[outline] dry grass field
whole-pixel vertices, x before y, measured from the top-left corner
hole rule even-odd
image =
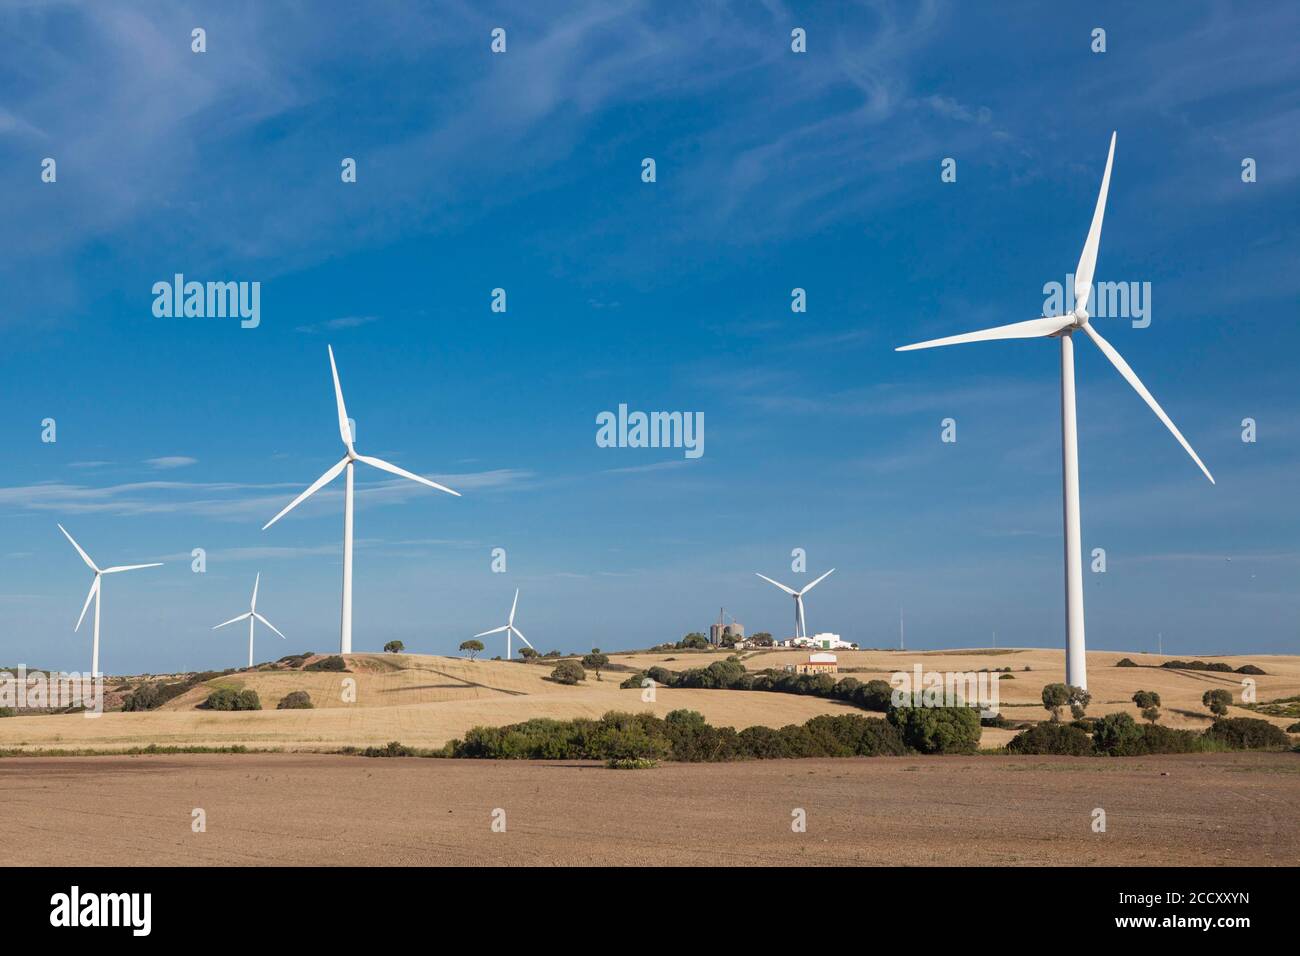
[[[640,691],[618,689],[627,672],[615,670],[571,688],[548,681],[551,666],[418,655],[350,655],[348,674],[288,670],[235,673],[200,685],[156,711],[139,713],[110,712],[92,719],[77,715],[21,716],[0,720],[0,749],[115,749],[157,744],[161,746],[227,746],[308,751],[383,744],[394,739],[416,747],[435,747],[479,724],[500,725],[538,717],[597,717],[610,709],[668,711],[678,708],[696,709],[717,726],[781,725],[802,722],[820,713],[861,713],[840,702],[775,693],[658,688],[654,703],[642,703]],[[841,672],[867,682],[919,664],[928,671],[959,671],[1011,667],[1012,678],[999,681],[1003,713],[1010,718],[1042,719],[1040,693],[1045,683],[1063,681],[1063,653],[1052,648],[950,651],[838,651]],[[1199,700],[1207,688],[1224,687],[1240,695],[1240,675],[1113,666],[1123,656],[1154,666],[1166,657],[1096,651],[1088,656],[1093,715],[1122,710],[1138,715],[1129,697],[1138,688],[1160,692],[1165,725],[1201,729],[1210,719]],[[1250,662],[1268,673],[1257,678],[1259,701],[1300,694],[1300,657],[1286,656],[1214,657],[1235,667]],[[728,653],[679,651],[662,654],[610,655],[613,665],[641,669],[657,664],[674,670],[702,666]],[[197,707],[214,687],[255,688],[265,709],[257,712],[211,712]],[[747,652],[743,662],[753,671],[803,660],[807,652],[777,650]],[[278,700],[292,690],[307,690],[316,709],[276,711]],[[1004,744],[1012,732],[990,728],[984,731],[984,746]],[[344,678],[355,681],[355,702],[344,701]],[[1273,722],[1285,727],[1296,720],[1277,717]]]
[[[1300,756],[1288,753],[1236,753],[1114,759],[986,756],[757,761],[734,764],[670,764],[648,771],[615,771],[577,762],[388,759],[298,754],[0,759],[7,865],[629,865],[891,865],[1027,866],[1066,865],[1294,866],[1300,863]],[[1107,813],[1106,833],[1092,832],[1092,810],[1100,805]],[[806,810],[807,832],[791,831],[792,808]],[[495,808],[505,810],[506,832],[493,832],[490,824]],[[206,833],[190,829],[195,807],[206,812]]]

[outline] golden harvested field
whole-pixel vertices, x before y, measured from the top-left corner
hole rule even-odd
[[[1236,753],[1115,759],[999,756],[778,760],[723,764],[670,764],[648,771],[616,771],[585,763],[367,758],[308,754],[218,755],[0,759],[7,865],[298,865],[750,865],[1028,866],[1065,865],[1295,866],[1300,863],[1300,754]],[[1093,810],[1106,809],[1106,832],[1092,832]],[[792,810],[806,811],[806,832],[792,832]],[[191,830],[195,807],[206,814],[206,832]],[[492,832],[493,811],[505,812],[506,832]]]
[[[824,713],[861,713],[838,702],[776,693],[658,688],[654,703],[642,703],[640,691],[617,688],[627,672],[607,671],[603,680],[567,687],[547,680],[551,666],[418,655],[357,654],[348,658],[353,673],[277,671],[235,673],[196,688],[152,713],[107,713],[92,720],[79,715],[21,716],[0,720],[0,748],[112,750],[154,744],[165,746],[226,746],[294,750],[329,750],[347,746],[381,745],[394,739],[415,747],[436,747],[479,724],[500,725],[538,717],[597,717],[609,710],[652,710],[661,715],[678,708],[698,709],[712,724],[740,728],[756,724],[778,727]],[[946,651],[838,651],[841,672],[867,682],[919,664],[928,671],[962,671],[1011,666],[1014,678],[999,681],[1003,713],[1010,718],[1042,719],[1040,696],[1043,684],[1063,680],[1063,652],[1046,649]],[[1223,687],[1241,695],[1241,675],[1113,666],[1124,655],[1142,664],[1160,663],[1154,655],[1096,652],[1088,655],[1093,715],[1122,710],[1138,715],[1129,698],[1136,689],[1156,690],[1163,697],[1162,724],[1200,729],[1210,722],[1199,700],[1207,688]],[[1268,673],[1257,678],[1259,701],[1300,694],[1300,656],[1246,656],[1215,658],[1235,666],[1253,662]],[[612,664],[644,669],[656,663],[674,670],[700,666],[727,657],[726,652],[677,652],[663,654],[611,655]],[[266,710],[254,712],[212,712],[196,708],[216,686],[256,689]],[[805,658],[806,652],[777,650],[746,653],[744,661],[751,670],[782,666]],[[276,703],[291,690],[307,690],[317,709],[276,711]],[[986,728],[982,742],[986,747],[1005,743],[1012,732]],[[345,680],[355,681],[355,703],[344,700]],[[1274,718],[1284,728],[1296,719]]]

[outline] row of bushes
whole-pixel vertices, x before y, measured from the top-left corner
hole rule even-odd
[[[609,761],[644,760],[670,760],[686,762],[711,762],[788,757],[822,757],[896,755],[909,751],[898,728],[884,720],[851,715],[814,717],[803,725],[788,725],[781,728],[753,727],[737,732],[734,728],[710,726],[697,711],[675,710],[662,719],[649,713],[608,712],[600,720],[580,719],[568,721],[537,719],[505,727],[472,729],[463,740],[452,741],[445,752],[451,757],[493,759],[593,759]]]
[[[747,671],[741,662],[733,658],[721,661],[714,661],[706,667],[674,672],[658,665],[630,676],[619,685],[624,688],[640,688],[645,679],[653,680],[656,685],[673,688],[718,689],[779,692],[841,700],[865,710],[883,713],[890,709],[892,688],[887,680],[872,680],[864,683],[853,677],[845,677],[838,680],[827,674],[798,674],[770,669],[754,673]]]
[[[449,742],[442,752],[447,757],[487,759],[592,759],[609,761],[668,760],[687,762],[714,762],[753,759],[903,755],[909,753],[974,753],[980,734],[978,711],[971,708],[901,708],[890,711],[887,719],[848,715],[820,715],[800,725],[791,724],[778,729],[756,725],[743,730],[709,725],[697,711],[675,710],[662,719],[650,713],[609,712],[600,719],[559,720],[540,718],[506,727],[475,727],[462,739]]]
[[[1235,673],[1249,675],[1266,675],[1265,671],[1253,664],[1242,665],[1234,670],[1231,665],[1223,662],[1207,662],[1199,660],[1185,661],[1176,659],[1164,662],[1158,666],[1162,668],[1183,670],[1204,671],[1223,673]],[[1130,658],[1126,657],[1119,660],[1115,666],[1120,667],[1142,667]]]
[[[1219,718],[1203,732],[1175,729],[1156,724],[1139,725],[1128,713],[1113,713],[1097,719],[1064,724],[1052,722],[1040,723],[1018,734],[1007,746],[1008,751],[1018,754],[1032,754],[1130,756],[1238,750],[1272,750],[1290,748],[1290,740],[1285,732],[1267,721],[1254,718]]]

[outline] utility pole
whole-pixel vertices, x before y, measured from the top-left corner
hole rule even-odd
[[[1158,654],[1162,656],[1163,655],[1162,646],[1162,633],[1158,633]]]
[[[899,647],[900,651],[904,650],[904,631],[903,612],[900,606],[900,642]]]

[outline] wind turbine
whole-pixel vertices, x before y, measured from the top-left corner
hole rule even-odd
[[[256,611],[256,603],[260,581],[260,571],[255,578],[255,582],[250,602],[250,611],[245,613],[213,627],[213,630],[247,619],[249,623],[249,668],[253,667],[253,647],[255,622],[260,621],[285,640],[284,635],[262,615]]]
[[[796,638],[806,638],[805,618],[804,614],[803,595],[810,591],[819,583],[831,574],[836,569],[832,569],[798,591],[792,589],[774,580],[756,572],[757,576],[780,589],[794,598],[795,608]]]
[[[512,636],[517,636],[530,648],[534,648],[523,634],[513,623],[518,602],[519,590],[517,589],[509,616],[507,625],[496,628],[474,635],[475,639],[503,632],[507,633],[507,660],[511,659],[512,653],[512,645],[511,640]]]
[[[80,616],[74,631],[78,631],[93,597],[95,601],[95,608],[91,676],[99,677],[99,645],[102,587],[102,575],[152,567],[161,566],[161,563],[154,563],[124,566],[116,566],[103,569],[98,568],[88,555],[62,525],[58,524],[59,529],[74,547],[88,567],[94,572],[94,577]]]
[[[1113,132],[1093,219],[1074,275],[1074,309],[1067,315],[1036,319],[899,347],[896,352],[971,342],[1002,339],[1058,337],[1061,350],[1061,410],[1063,457],[1063,508],[1067,639],[1066,678],[1068,684],[1087,687],[1080,529],[1080,507],[1074,366],[1072,334],[1081,330],[1091,339],[1179,442],[1212,484],[1215,479],[1175,425],[1116,349],[1090,324],[1087,309],[1092,292],[1092,284],[1111,173],[1116,137]]]
[[[347,414],[332,347],[328,347],[338,418],[339,432],[346,451],[345,457],[328,470],[264,526],[262,530],[268,529],[287,513],[334,479],[342,472],[346,472],[344,521],[344,550],[340,642],[340,654],[349,654],[352,649],[352,588],[354,484],[354,466],[357,461],[459,497],[458,492],[380,459],[358,454],[354,448],[352,432]]]

